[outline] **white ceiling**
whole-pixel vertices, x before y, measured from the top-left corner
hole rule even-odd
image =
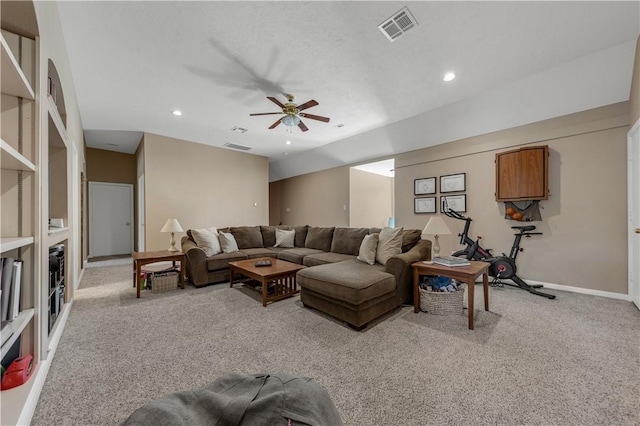
[[[338,164],[349,164],[446,141],[475,132],[484,132],[628,99],[636,40],[640,31],[640,2],[370,2],[362,1],[270,2],[103,2],[77,1],[57,3],[88,147],[134,153],[143,131],[220,147],[229,142],[252,147],[251,153],[267,156],[272,164],[272,180]],[[279,111],[265,96],[274,96],[284,101],[283,93],[294,93],[298,104],[313,98],[320,103],[306,112],[332,118],[330,124],[307,119],[308,132],[303,133],[296,127],[290,134],[284,125],[267,129],[279,116],[249,117],[250,113]],[[406,5],[420,24],[392,44],[376,27]],[[415,126],[407,119],[427,124],[432,135],[393,140],[390,129]],[[495,109],[496,120],[469,119],[469,108],[486,113],[485,103]],[[457,78],[448,84],[441,79],[447,71],[455,71]],[[379,146],[367,145],[366,140],[391,140]],[[232,132],[234,125],[248,129],[246,133]],[[185,113],[181,118],[170,114],[174,108]],[[312,157],[313,167],[304,169]]]

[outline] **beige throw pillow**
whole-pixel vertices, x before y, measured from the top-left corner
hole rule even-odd
[[[295,230],[286,230],[276,229],[275,234],[276,238],[276,242],[274,246],[275,247],[290,248],[294,248],[295,234]]]
[[[218,237],[218,232],[216,227],[209,227],[211,228],[197,229],[191,229],[191,235],[193,239],[198,247],[204,250],[207,257],[215,255],[221,253],[222,251]]]
[[[220,245],[222,249],[222,252],[226,253],[230,253],[239,251],[236,241],[233,235],[230,233],[219,232],[219,239]]]
[[[379,242],[379,234],[375,233],[365,236],[360,246],[358,255],[357,260],[367,263],[371,265],[375,264],[376,260],[377,247]]]
[[[386,266],[387,260],[393,256],[401,253],[403,228],[387,228],[382,229],[379,235],[379,240],[376,255],[376,261]]]

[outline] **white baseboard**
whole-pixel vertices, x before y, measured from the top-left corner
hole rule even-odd
[[[30,392],[17,424],[20,425],[26,425],[30,424],[33,416],[50,367],[67,320],[68,316],[73,304],[73,300],[67,304],[67,307],[58,319],[59,322],[49,344],[49,351],[46,359],[37,363],[37,376],[32,378],[34,381],[33,386]]]
[[[544,282],[526,279],[525,281],[530,284],[538,284],[543,285],[544,288],[564,291],[577,293],[597,296],[604,297],[621,300],[630,301],[632,300],[628,294],[617,293],[604,291],[571,286],[564,285]],[[512,282],[514,281],[508,280],[504,280],[507,281]]]

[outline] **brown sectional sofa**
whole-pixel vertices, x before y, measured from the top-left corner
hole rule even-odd
[[[297,273],[297,281],[301,288],[301,300],[305,306],[320,310],[344,321],[354,328],[361,329],[372,320],[404,303],[412,303],[412,262],[430,259],[431,241],[421,239],[421,230],[402,230],[402,253],[390,258],[384,266],[378,263],[372,265],[356,260],[362,241],[366,235],[381,231],[376,228],[355,228],[300,226],[242,226],[219,229],[219,231],[232,233],[240,251],[232,253],[222,253],[208,257],[192,238],[190,229],[181,241],[182,250],[186,255],[186,275],[195,287],[229,280],[229,269],[228,262],[261,257],[272,257],[308,266]],[[274,247],[276,229],[296,230],[294,248]]]

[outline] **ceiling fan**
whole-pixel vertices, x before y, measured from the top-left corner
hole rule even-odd
[[[277,105],[282,108],[282,112],[258,113],[253,113],[249,115],[252,116],[283,114],[285,115],[279,119],[268,128],[271,129],[277,127],[281,122],[287,126],[292,127],[298,126],[304,133],[309,130],[305,124],[301,121],[301,117],[326,122],[330,122],[330,118],[326,117],[300,112],[304,110],[318,105],[318,101],[311,100],[299,105],[293,104],[294,96],[290,94],[284,94],[288,102],[284,104],[274,97],[266,97]]]

